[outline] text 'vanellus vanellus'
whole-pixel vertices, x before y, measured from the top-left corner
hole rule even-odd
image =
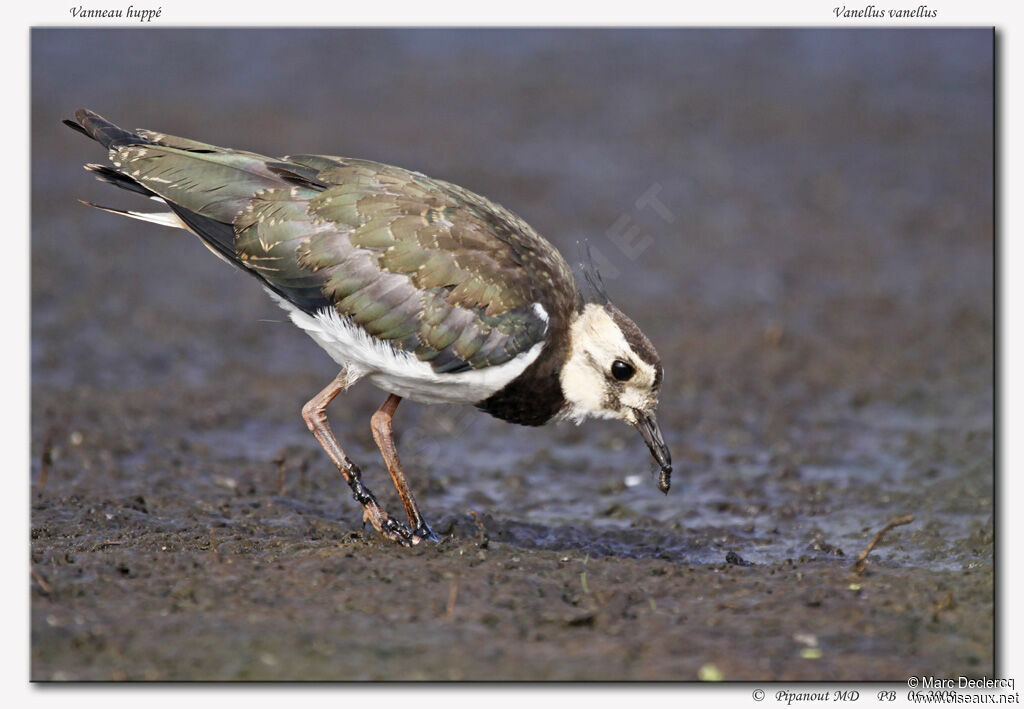
[[[145,130],[125,131],[84,108],[65,124],[101,143],[113,167],[87,164],[98,179],[163,203],[170,211],[146,212],[101,209],[191,232],[223,260],[256,277],[278,303],[342,368],[336,378],[302,408],[304,421],[344,477],[372,526],[386,538],[404,545],[438,539],[421,516],[398,459],[390,421],[402,397],[426,403],[471,404],[505,421],[533,426],[566,419],[579,422],[588,417],[619,419],[636,426],[662,470],[659,489],[668,492],[672,460],[654,416],[663,372],[657,352],[639,328],[603,297],[587,303],[579,292],[570,267],[556,249],[514,213],[467,189],[411,171],[366,160],[316,155],[297,155],[276,159]],[[326,407],[337,395],[363,377],[389,394],[372,419],[372,432],[410,520],[409,527],[388,516],[361,479],[360,469],[346,456],[327,423]]]

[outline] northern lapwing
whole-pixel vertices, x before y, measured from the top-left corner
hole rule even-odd
[[[89,206],[194,233],[216,256],[256,278],[279,305],[342,367],[337,377],[302,408],[303,419],[349,485],[367,520],[385,538],[404,545],[438,539],[420,514],[399,461],[392,433],[392,417],[402,398],[428,403],[471,404],[505,421],[535,427],[558,419],[580,422],[588,417],[619,419],[637,428],[660,467],[659,489],[668,493],[672,460],[654,416],[664,372],[651,341],[596,288],[596,294],[584,299],[563,256],[521,218],[499,205],[464,188],[412,171],[367,160],[318,155],[293,155],[278,159],[145,130],[126,131],[84,108],[64,123],[106,147],[111,166],[85,165],[100,180],[158,201],[169,211],[141,212]],[[332,434],[325,409],[337,395],[364,377],[389,395],[371,419],[371,429],[410,521],[409,527],[386,514]]]

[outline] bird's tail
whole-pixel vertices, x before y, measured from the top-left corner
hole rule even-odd
[[[93,173],[99,181],[152,198],[172,211],[146,212],[117,209],[83,201],[87,205],[109,212],[166,226],[186,229],[197,235],[210,250],[222,259],[239,267],[233,244],[234,236],[231,224],[202,214],[151,189],[123,169],[120,163],[114,162],[117,169],[93,163],[85,165],[85,169]],[[204,153],[214,147],[192,141],[178,139],[144,130],[132,131],[123,129],[90,110],[84,108],[75,111],[75,121],[66,119],[63,123],[74,130],[97,141],[105,148],[116,153],[127,146],[178,151]],[[160,138],[171,138],[164,142]],[[181,142],[181,149],[175,146]]]
[[[311,296],[307,286],[280,285],[268,281],[260,271],[249,267],[236,251],[234,221],[261,192],[278,189],[321,190],[326,186],[317,179],[318,168],[290,161],[284,161],[244,151],[227,149],[193,140],[144,129],[124,130],[85,108],[75,112],[76,121],[64,120],[70,128],[97,141],[108,150],[112,166],[89,164],[85,166],[100,181],[148,197],[170,211],[146,212],[110,208],[86,202],[90,206],[132,218],[186,230],[197,236],[207,248],[224,261],[257,278],[269,289],[310,312],[323,304],[317,289]]]
[[[151,142],[138,134],[121,128],[103,118],[94,112],[83,108],[75,112],[76,121],[65,119],[63,123],[73,129],[95,140],[108,149],[129,144],[150,144]]]
[[[121,128],[88,109],[78,109],[75,114],[76,120],[64,119],[63,123],[74,130],[98,142],[105,148],[109,149],[127,145],[144,145],[153,143],[140,135]],[[84,166],[86,170],[93,173],[98,180],[149,197],[156,197],[155,193],[131,177],[119,171],[100,164],[91,163]]]

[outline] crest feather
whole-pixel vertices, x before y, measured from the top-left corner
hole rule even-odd
[[[589,292],[584,298],[585,302],[592,302],[602,305],[606,305],[610,303],[601,274],[594,260],[589,241],[577,242],[580,260],[578,264]]]

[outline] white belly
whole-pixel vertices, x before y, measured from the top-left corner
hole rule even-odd
[[[288,313],[293,322],[308,333],[338,364],[348,367],[354,378],[364,377],[383,390],[411,400],[428,403],[476,404],[500,390],[517,377],[540,355],[544,342],[538,343],[529,350],[500,365],[455,373],[440,374],[433,371],[429,364],[406,352],[394,349],[386,342],[371,337],[366,332],[343,319],[332,309],[325,309],[313,315],[307,314],[272,292],[272,296]]]

